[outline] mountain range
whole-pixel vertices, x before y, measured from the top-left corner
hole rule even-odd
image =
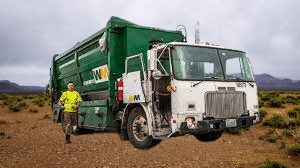
[[[0,80],[0,92],[29,92],[43,92],[45,89],[45,87],[37,86],[21,86],[15,83],[13,83],[8,80]]]
[[[300,90],[300,80],[293,80],[286,78],[277,78],[268,74],[264,73],[259,75],[254,75],[258,89],[259,90]],[[45,89],[45,87],[37,86],[21,86],[15,83],[13,83],[7,80],[0,80],[0,92],[43,92]]]
[[[286,78],[282,79],[277,78],[268,74],[264,73],[265,74],[255,75],[254,75],[258,89],[259,90],[295,90],[299,90],[300,88],[300,80],[294,80],[294,81],[290,79]]]

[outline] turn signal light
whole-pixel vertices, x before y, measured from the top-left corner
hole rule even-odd
[[[174,91],[175,91],[175,90],[173,86],[169,85],[168,87],[167,85],[167,91],[171,92]]]

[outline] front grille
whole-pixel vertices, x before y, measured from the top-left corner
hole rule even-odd
[[[225,92],[207,92],[206,95],[206,117],[221,118],[233,118],[240,117],[242,113],[246,113],[246,94],[243,92],[237,92],[227,91]]]

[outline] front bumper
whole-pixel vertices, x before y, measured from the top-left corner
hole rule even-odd
[[[245,116],[236,119],[236,127],[226,127],[226,120],[224,119],[215,119],[199,121],[196,123],[194,128],[188,128],[187,123],[188,122],[182,122],[180,128],[179,134],[204,134],[210,132],[216,132],[223,131],[227,129],[242,128],[250,127],[251,126],[255,124],[254,120],[256,120],[256,116]]]

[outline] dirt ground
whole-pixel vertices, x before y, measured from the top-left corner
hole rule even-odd
[[[52,114],[51,106],[39,107],[30,102],[32,100],[24,100],[29,106],[19,112],[10,112],[7,106],[2,107],[3,100],[0,100],[0,132],[5,132],[5,135],[0,135],[0,167],[196,167],[251,168],[261,166],[267,158],[274,160],[280,161],[289,167],[300,167],[300,157],[287,153],[280,142],[270,143],[265,139],[265,135],[268,130],[260,124],[253,126],[247,131],[240,135],[233,135],[229,133],[224,133],[221,138],[214,142],[200,142],[191,135],[166,139],[156,146],[148,150],[139,150],[134,148],[129,141],[121,141],[117,133],[103,133],[85,134],[71,137],[72,144],[64,144],[64,136],[60,124],[53,123],[52,118],[43,118],[46,113]],[[30,107],[38,109],[38,113],[33,113],[29,111]]]

